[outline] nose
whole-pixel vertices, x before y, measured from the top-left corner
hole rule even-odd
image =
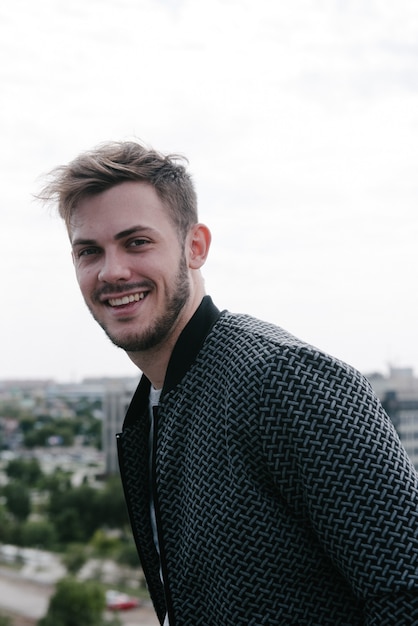
[[[127,263],[120,254],[113,252],[107,252],[102,258],[102,264],[99,270],[98,277],[99,281],[110,283],[121,281],[127,281],[131,276],[131,272]]]

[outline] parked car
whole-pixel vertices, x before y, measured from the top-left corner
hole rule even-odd
[[[126,610],[138,607],[140,605],[140,601],[136,598],[130,596],[124,593],[119,592],[115,590],[108,590],[106,593],[106,606],[108,610],[116,611],[121,610]]]

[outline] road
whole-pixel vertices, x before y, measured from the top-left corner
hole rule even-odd
[[[49,601],[54,589],[51,585],[38,584],[34,582],[25,580],[5,568],[0,568],[0,612],[2,610],[34,620],[33,624],[47,613]],[[128,611],[118,613],[124,626],[158,626],[158,621],[151,606],[144,604],[144,606]]]

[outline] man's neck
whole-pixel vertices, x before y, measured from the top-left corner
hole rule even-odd
[[[165,342],[162,345],[140,353],[129,353],[128,355],[134,363],[145,375],[148,378],[155,389],[162,389],[168,365],[175,342],[171,343]]]
[[[133,362],[145,375],[150,381],[154,388],[159,389],[163,387],[168,365],[174,348],[181,333],[192,317],[201,303],[204,293],[202,293],[186,306],[173,329],[168,337],[158,345],[149,350],[138,352],[127,353],[129,357]]]

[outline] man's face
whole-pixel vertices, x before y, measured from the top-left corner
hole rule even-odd
[[[150,184],[139,182],[124,182],[102,193],[86,198],[79,203],[72,218],[70,235],[77,279],[84,299],[93,316],[114,344],[129,352],[139,352],[148,350],[168,340],[181,320],[181,314],[190,297],[190,277],[184,250],[180,243],[178,233],[155,189]]]

